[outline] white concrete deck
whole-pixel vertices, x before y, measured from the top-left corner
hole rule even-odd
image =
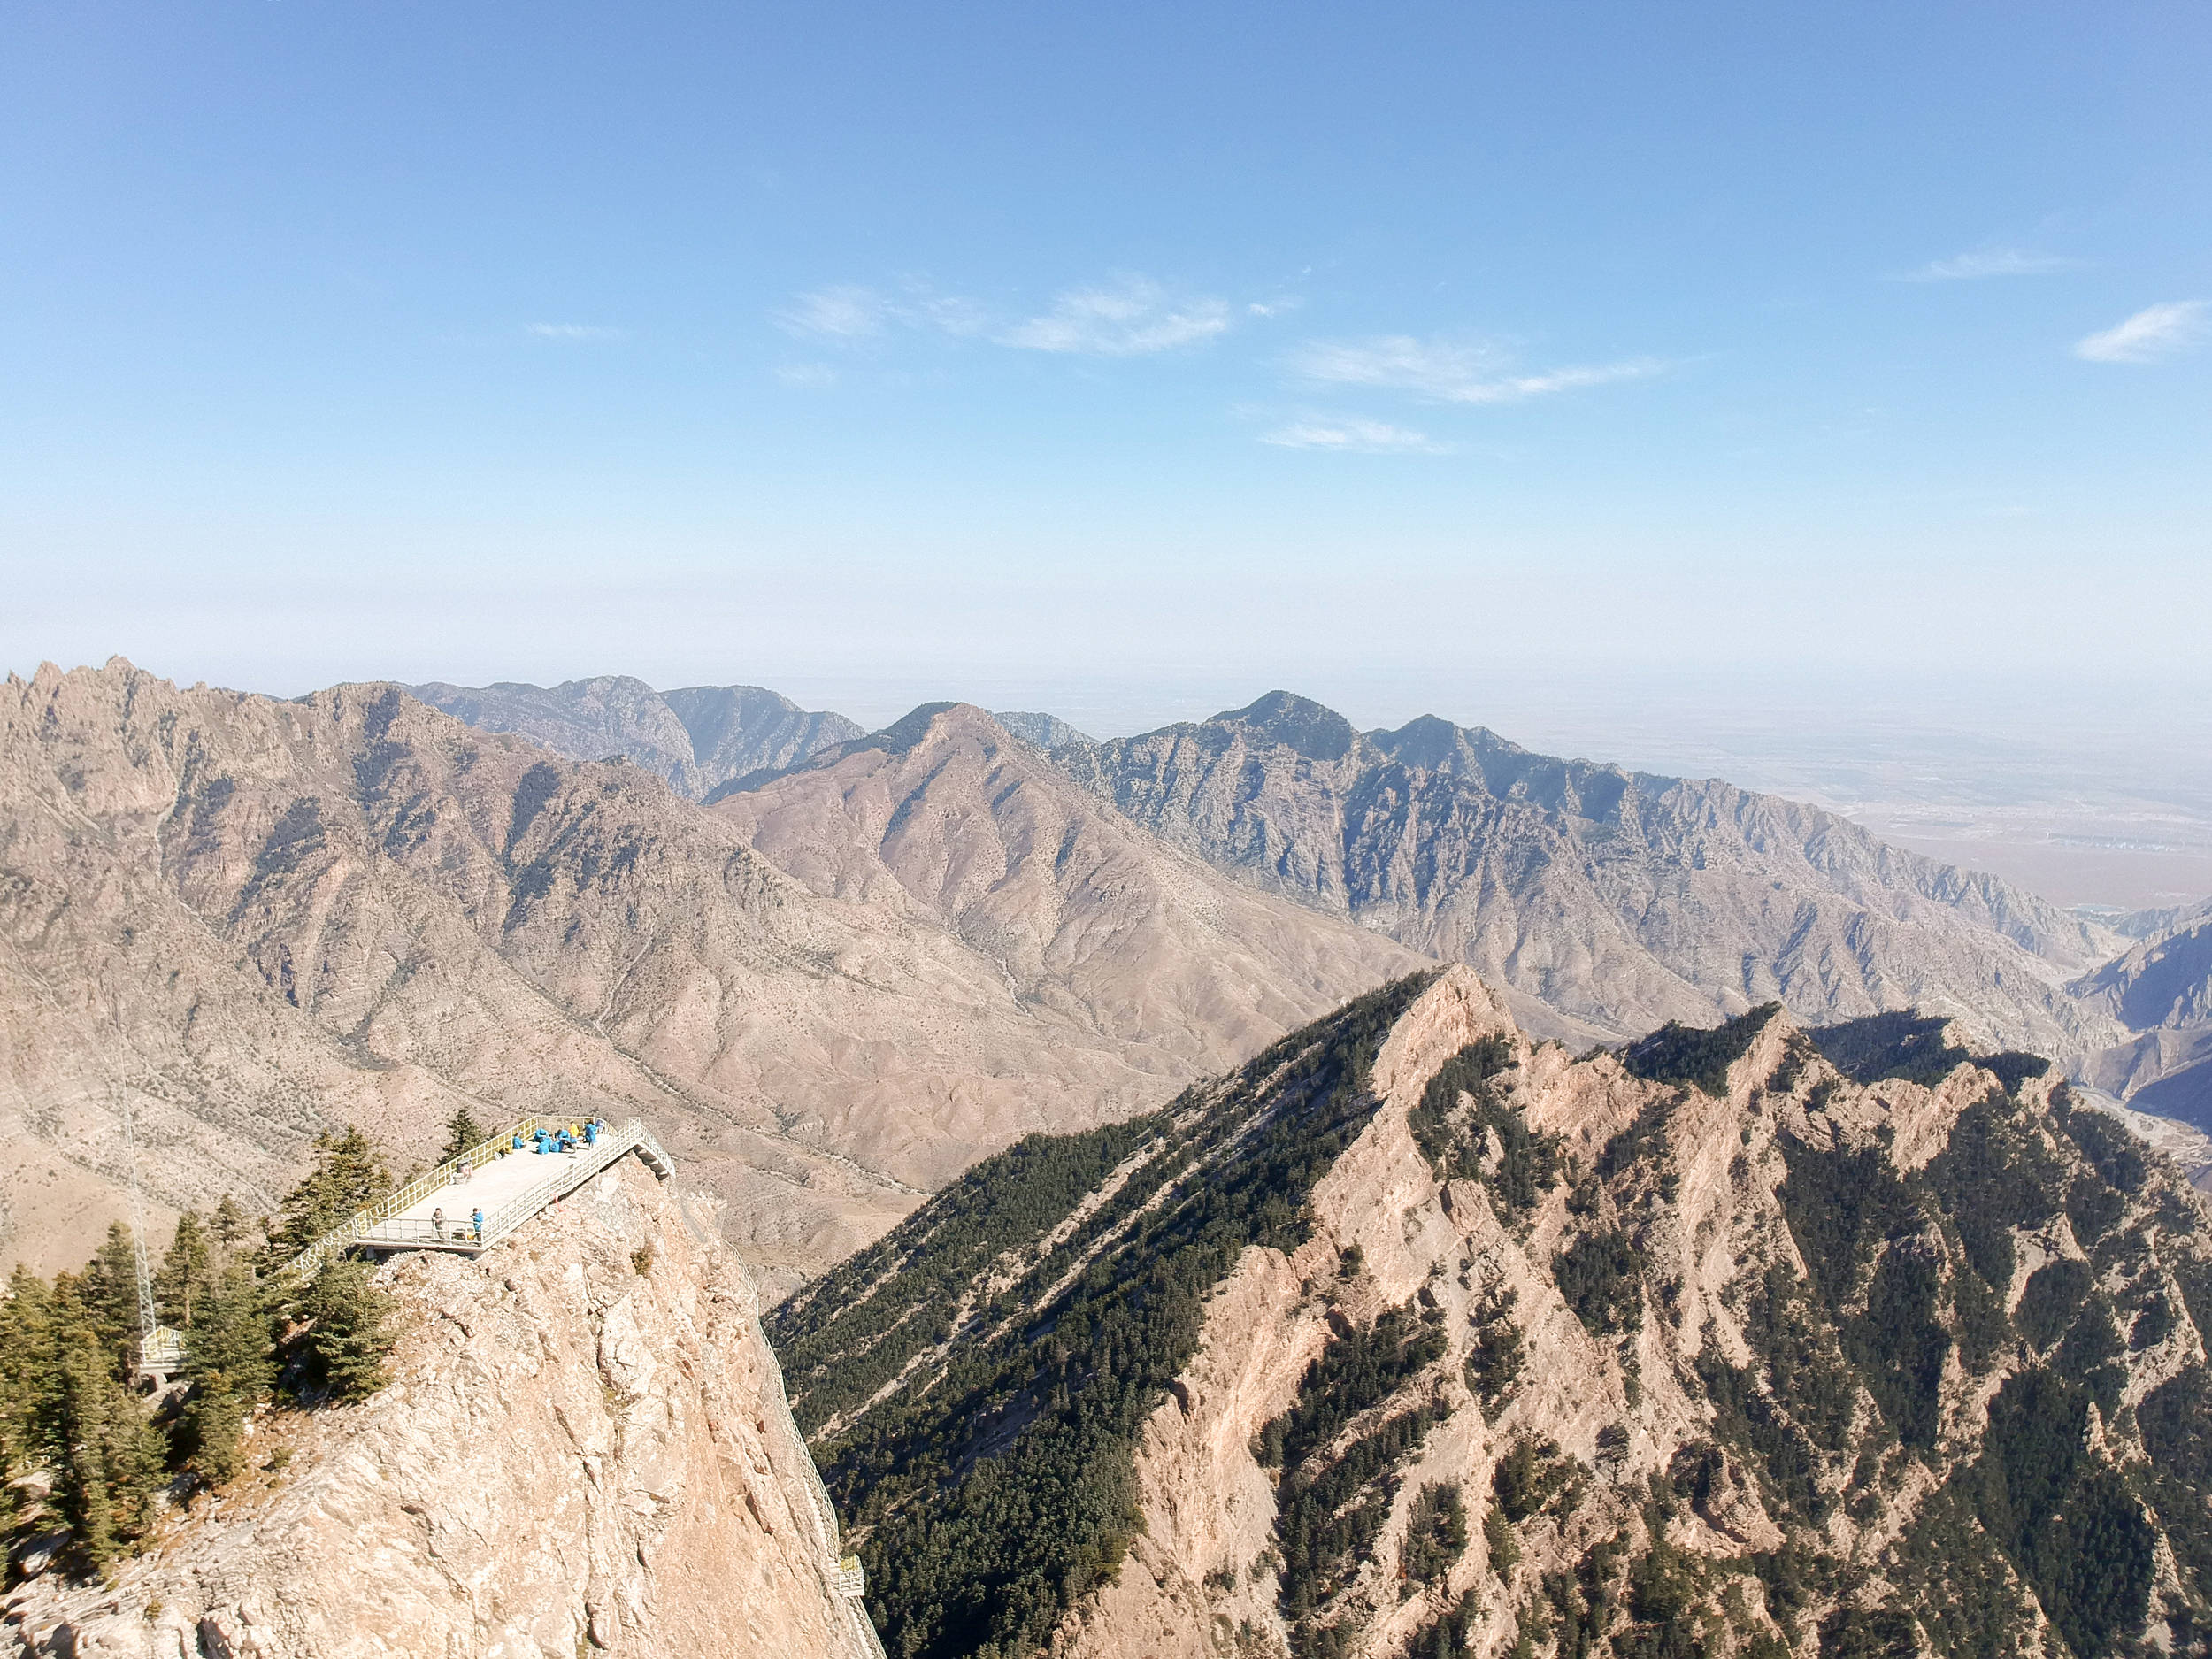
[[[630,1148],[613,1145],[618,1137],[607,1136],[595,1147],[541,1156],[529,1149],[508,1154],[423,1198],[360,1235],[360,1242],[370,1248],[444,1248],[472,1254],[481,1248],[469,1231],[472,1211],[480,1210],[489,1228],[513,1202],[539,1185],[568,1173],[574,1177],[542,1200],[548,1202],[588,1179]],[[432,1224],[433,1212],[442,1210],[447,1239],[439,1239]]]

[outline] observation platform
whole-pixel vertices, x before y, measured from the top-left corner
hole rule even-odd
[[[286,1272],[311,1273],[334,1253],[355,1247],[380,1254],[402,1249],[440,1249],[472,1256],[491,1246],[540,1211],[633,1152],[663,1181],[673,1175],[672,1163],[650,1132],[636,1118],[618,1127],[601,1125],[595,1142],[545,1154],[534,1150],[536,1121],[527,1119],[409,1183],[383,1202],[356,1215],[288,1264]],[[518,1134],[526,1141],[520,1151],[511,1144]],[[480,1228],[472,1217],[481,1212]]]

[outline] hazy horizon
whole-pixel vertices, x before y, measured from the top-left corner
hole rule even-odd
[[[1241,707],[1270,689],[1286,689],[1332,706],[1362,730],[1391,729],[1425,713],[1488,729],[1529,749],[1667,775],[1709,777],[1836,810],[1899,845],[2012,879],[2061,903],[2127,910],[2172,906],[2212,895],[2212,707],[2173,686],[2107,681],[2093,696],[2022,676],[1868,684],[1819,676],[1671,672],[1585,676],[1317,670],[1106,677],[1007,675],[951,666],[890,675],[818,670],[776,675],[741,664],[657,679],[610,662],[535,677],[463,672],[347,674],[306,683],[257,686],[134,657],[137,666],[174,680],[290,697],[351,679],[480,686],[504,680],[541,686],[623,673],[664,690],[693,684],[756,684],[879,730],[924,703],[950,701],[1055,714],[1094,738],[1113,739]],[[27,678],[36,662],[0,664]]]
[[[987,3],[946,20],[873,4],[776,15],[713,7],[397,10],[336,1],[159,12],[19,7],[0,15],[0,661],[134,659],[162,673],[289,695],[345,679],[751,680],[874,724],[933,695],[1048,708],[1104,736],[1209,713],[1284,685],[1381,726],[1431,710],[1540,749],[1787,788],[1916,835],[2010,858],[2017,837],[2095,842],[2144,878],[2071,854],[2055,887],[2162,891],[2160,859],[2203,835],[2212,603],[2212,175],[2200,118],[2212,18],[2202,7],[1686,9],[1036,8]]]

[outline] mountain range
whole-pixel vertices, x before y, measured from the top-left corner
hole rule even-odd
[[[1102,743],[1051,716],[931,703],[877,733],[749,686],[659,692],[622,678],[469,688],[350,685],[290,701],[172,685],[119,660],[100,670],[43,670],[0,690],[0,1125],[24,1150],[0,1179],[0,1256],[61,1261],[129,1207],[133,1172],[150,1221],[226,1191],[265,1204],[319,1129],[357,1119],[405,1162],[420,1160],[448,1116],[642,1111],[726,1199],[734,1237],[781,1289],[863,1244],[974,1162],[1033,1131],[1079,1129],[1138,1113],[1366,987],[1439,958],[1470,963],[1498,986],[1525,1027],[1586,1049],[1674,1020],[1704,1025],[1770,999],[1812,1025],[1915,1006],[1989,1044],[2063,1056],[2098,1086],[2136,1095],[2203,1056],[2186,995],[2170,1023],[2135,1029],[2198,926],[2177,917],[2132,946],[2002,882],[1889,849],[1832,814],[1731,787],[1532,755],[1485,731],[1432,719],[1364,733],[1321,706],[1279,692],[1209,720]]]
[[[14,1153],[0,1177],[0,1248],[9,1258],[71,1264],[139,1187],[149,1226],[229,1190],[250,1210],[270,1204],[320,1130],[356,1120],[403,1167],[430,1161],[447,1118],[643,1114],[727,1206],[733,1234],[770,1274],[815,1271],[873,1235],[972,1162],[1031,1130],[1087,1125],[1134,1112],[1419,958],[1388,940],[1247,887],[1128,826],[994,726],[972,758],[971,828],[1004,818],[1003,846],[958,845],[958,872],[923,871],[920,828],[948,808],[945,789],[887,806],[902,833],[878,871],[809,886],[750,845],[760,803],[710,810],[628,760],[574,762],[517,736],[479,732],[389,686],[347,686],[291,702],[171,684],[120,662],[0,685],[0,1128]],[[851,850],[855,826],[833,792],[810,837],[783,819],[787,841]]]
[[[1835,814],[1711,780],[1684,780],[1531,753],[1486,730],[1424,717],[1394,731],[1361,732],[1323,705],[1279,691],[1208,719],[1101,743],[1048,715],[989,717],[1125,818],[1241,882],[1391,937],[1425,956],[1468,962],[1493,979],[1598,1028],[1624,1036],[1672,1018],[1712,1021],[1774,997],[1807,1019],[1832,1020],[1908,1006],[1964,1019],[1988,1040],[2059,1053],[2085,1053],[2123,1040],[2126,1027],[2108,1006],[2070,994],[2065,983],[2108,961],[2127,941],[2008,883],[1887,846]],[[640,681],[586,680],[551,689],[495,687],[447,697],[457,713],[492,691],[595,710],[609,706],[612,685],[639,713],[634,751],[675,716],[657,713]],[[881,733],[790,756],[783,775],[833,765],[851,745],[895,746],[919,712]],[[721,801],[777,783],[764,771],[707,791]],[[618,733],[595,724],[572,754],[604,748]]]

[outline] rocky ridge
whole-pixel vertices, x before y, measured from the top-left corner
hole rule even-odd
[[[1848,1077],[1778,1008],[1580,1059],[1525,1036],[1475,975],[1458,968],[1363,999],[1152,1118],[1077,1137],[1035,1137],[979,1167],[878,1243],[778,1310],[770,1325],[818,1457],[871,1569],[872,1605],[892,1649],[922,1659],[969,1653],[1214,1656],[1747,1654],[2103,1655],[2194,1648],[2212,1612],[2211,1242],[2182,1174],[2032,1063],[1963,1056],[1932,1082]]]
[[[573,1659],[577,1654],[778,1653],[797,1659],[881,1659],[857,1602],[837,1592],[837,1531],[787,1412],[776,1363],[759,1332],[759,1299],[742,1265],[676,1194],[626,1159],[477,1260],[429,1252],[400,1256],[380,1274],[399,1299],[404,1332],[389,1386],[361,1405],[257,1419],[252,1473],[165,1522],[152,1549],[124,1564],[111,1582],[76,1587],[35,1579],[5,1603],[12,1652],[120,1659]]]
[[[2009,884],[1885,845],[1850,822],[1814,808],[1709,780],[1675,779],[1532,753],[1490,733],[1426,716],[1394,731],[1361,732],[1322,704],[1277,691],[1240,710],[1111,742],[1056,747],[1053,761],[1138,823],[1250,883],[1388,934],[1426,956],[1469,963],[1492,980],[1624,1034],[1673,1019],[1704,1022],[1774,999],[1816,1024],[1908,1007],[1967,1021],[1985,1041],[2071,1056],[2117,1039],[2111,1015],[2070,998],[2061,982],[2108,956],[2114,941],[2101,930]]]
[[[483,731],[514,733],[572,760],[595,761],[618,756],[627,757],[693,799],[705,799],[749,773],[788,766],[819,750],[862,735],[862,728],[840,714],[806,710],[771,690],[750,686],[699,687],[661,692],[630,676],[600,676],[544,687],[517,681],[472,688],[435,682],[405,687],[411,696]]]

